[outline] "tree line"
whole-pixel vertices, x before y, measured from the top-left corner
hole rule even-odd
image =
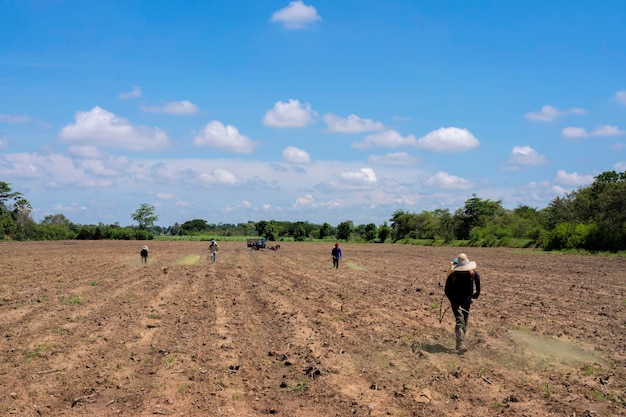
[[[295,222],[271,220],[233,224],[210,224],[202,219],[194,219],[166,227],[156,226],[157,217],[154,206],[144,203],[130,216],[137,223],[129,226],[114,224],[81,225],[73,223],[62,214],[47,215],[39,224],[31,218],[32,206],[21,193],[12,190],[8,183],[0,182],[0,237],[4,240],[57,240],[76,239],[95,240],[102,239],[145,240],[160,236],[199,236],[210,235],[214,237],[260,236],[272,241],[340,240],[345,241],[406,243],[428,245],[449,245],[525,247],[541,248],[545,250],[578,249],[590,251],[609,251],[614,252],[626,250],[626,172],[607,171],[595,177],[592,184],[552,200],[546,208],[538,209],[523,204],[511,210],[503,208],[501,200],[495,201],[481,198],[474,194],[452,213],[448,208],[414,213],[399,209],[393,213],[388,222],[378,225],[373,223],[356,225],[350,219],[333,226],[328,223],[316,224],[306,221]]]

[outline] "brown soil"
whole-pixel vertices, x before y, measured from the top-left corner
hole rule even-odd
[[[480,298],[473,304],[468,335],[469,351],[461,356],[454,351],[453,317],[442,297],[447,264],[461,249],[387,245],[343,244],[344,258],[338,270],[332,269],[329,243],[282,243],[279,251],[246,249],[245,242],[221,242],[216,264],[207,261],[208,242],[150,242],[149,264],[142,266],[139,254],[141,242],[0,243],[0,414],[18,416],[406,416],[626,416],[626,258],[546,254],[528,250],[463,248],[478,265],[484,287]]]

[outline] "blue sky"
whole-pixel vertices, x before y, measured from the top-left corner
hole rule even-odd
[[[203,1],[126,1],[0,0],[0,178],[32,202],[35,221],[59,212],[77,224],[132,224],[131,214],[143,203],[154,205],[162,227],[200,218],[210,223],[234,223],[272,219],[337,224],[343,221],[382,224],[398,209],[417,213],[445,207],[453,211],[472,196],[500,201],[510,210],[522,204],[544,209],[552,199],[591,183],[603,171],[626,171],[626,3],[621,1],[422,1],[409,0]]]

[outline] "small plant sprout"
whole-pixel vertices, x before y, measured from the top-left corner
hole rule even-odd
[[[69,305],[78,305],[82,304],[82,303],[81,299],[77,296],[73,296],[66,300],[66,304]]]

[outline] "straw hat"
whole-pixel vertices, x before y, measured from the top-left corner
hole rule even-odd
[[[473,270],[477,268],[476,262],[472,261],[470,261],[465,253],[462,253],[457,256],[455,264],[452,269],[454,271],[468,271]]]

